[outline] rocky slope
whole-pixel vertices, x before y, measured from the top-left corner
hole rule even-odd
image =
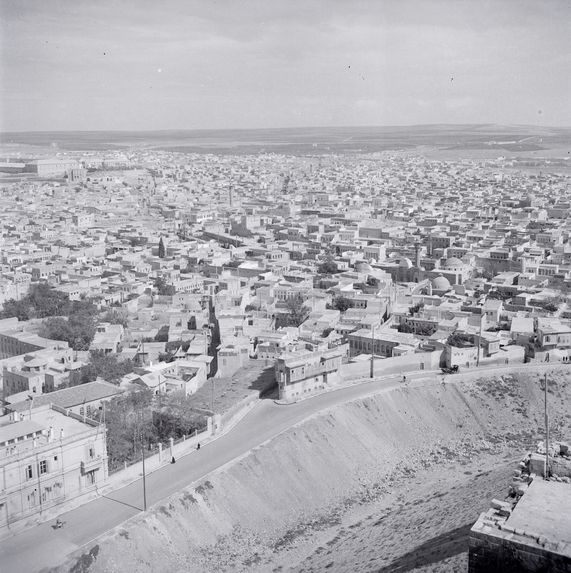
[[[540,375],[530,373],[508,376],[466,379],[436,387],[403,388],[381,395],[351,402],[314,416],[251,452],[248,456],[212,474],[207,480],[174,496],[102,538],[83,555],[78,555],[57,571],[115,572],[298,571],[460,571],[466,568],[467,530],[493,497],[504,496],[514,462],[543,435],[543,395]],[[567,371],[559,369],[549,385],[553,439],[571,436],[571,393]]]

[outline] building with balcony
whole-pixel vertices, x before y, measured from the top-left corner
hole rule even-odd
[[[279,390],[279,400],[293,400],[298,399],[325,388],[337,379],[337,373],[341,365],[347,356],[348,345],[341,345],[331,349],[299,352],[283,355],[276,360],[275,372]]]
[[[69,509],[70,502],[94,492],[107,480],[108,474],[105,426],[67,411],[54,405],[45,405],[20,413],[16,412],[0,418],[0,536],[9,534],[11,526],[22,520],[39,520],[51,518]]]

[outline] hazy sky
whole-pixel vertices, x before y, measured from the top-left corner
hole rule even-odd
[[[432,123],[513,123],[571,126],[571,0],[151,0],[0,0],[0,131],[49,130],[172,129],[428,124]]]

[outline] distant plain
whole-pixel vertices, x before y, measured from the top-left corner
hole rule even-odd
[[[49,132],[22,132],[0,133],[0,144],[5,154],[8,148],[58,150],[148,149],[155,149],[191,153],[244,154],[265,152],[284,153],[296,155],[342,153],[370,153],[387,150],[404,150],[426,145],[439,150],[485,151],[519,153],[542,152],[556,149],[567,154],[571,149],[571,128],[540,127],[534,126],[506,126],[482,124],[478,125],[438,125],[367,127],[346,127],[266,129],[131,131]]]

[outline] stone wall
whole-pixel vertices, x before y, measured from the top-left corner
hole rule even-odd
[[[548,572],[561,573],[571,573],[571,548],[569,542],[562,542],[545,531],[532,531],[510,520],[511,514],[523,497],[534,479],[543,479],[545,456],[545,442],[539,442],[535,453],[529,452],[515,469],[508,495],[504,501],[492,500],[490,509],[481,515],[470,531],[469,542],[469,573],[544,573]],[[566,475],[556,475],[553,471],[554,467],[563,474],[571,465],[571,459],[569,445],[563,442],[554,442],[549,446],[550,458],[550,467],[549,478],[545,483],[553,481],[555,486],[571,483],[571,479]]]
[[[513,535],[500,530],[495,531],[476,531],[470,531],[469,546],[469,573],[569,573],[571,569],[571,558],[552,552],[546,547],[518,542],[513,539]]]

